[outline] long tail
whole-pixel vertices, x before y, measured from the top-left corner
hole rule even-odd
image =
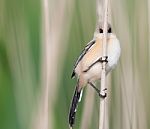
[[[75,115],[77,110],[78,102],[80,102],[82,95],[82,89],[79,91],[78,92],[78,87],[76,87],[74,95],[72,101],[69,114],[69,124],[71,128],[74,124],[75,122]]]

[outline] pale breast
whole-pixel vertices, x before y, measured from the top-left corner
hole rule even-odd
[[[111,37],[108,43],[107,49],[108,61],[107,67],[106,70],[107,73],[114,68],[115,68],[115,67],[117,64],[120,56],[121,50],[119,41],[116,37],[115,35]]]
[[[96,40],[95,44],[93,45],[92,46],[84,56],[77,66],[75,70],[76,73],[79,77],[82,74],[83,79],[86,80],[90,80],[94,81],[95,80],[100,79],[100,78],[102,67],[101,63],[99,62],[95,64],[91,67],[90,68],[87,72],[82,72],[89,68],[89,66],[90,66],[101,57],[102,57],[102,46],[103,38],[98,37]],[[106,66],[106,73],[107,73],[112,69],[114,68],[118,61],[120,56],[120,46],[119,42],[116,37],[112,33],[112,37],[111,35],[109,39],[108,37],[107,45],[107,49],[108,63]]]

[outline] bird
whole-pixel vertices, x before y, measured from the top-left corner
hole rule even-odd
[[[85,46],[77,60],[73,68],[73,72],[72,73],[71,78],[77,77],[77,82],[71,104],[69,114],[69,127],[72,128],[75,122],[75,117],[78,105],[78,101],[79,103],[81,100],[83,90],[86,86],[88,84],[94,88],[99,95],[100,97],[104,98],[108,95],[105,93],[106,94],[101,94],[100,91],[93,83],[94,82],[101,79],[102,65],[103,62],[107,63],[106,64],[105,71],[106,69],[106,75],[113,69],[115,68],[120,57],[121,52],[120,43],[115,34],[115,33],[112,32],[112,29],[110,24],[107,24],[107,39],[106,56],[103,56],[102,49],[104,47],[102,47],[104,31],[102,24],[96,26],[96,29],[94,33],[93,39]],[[104,91],[108,89],[103,89]]]

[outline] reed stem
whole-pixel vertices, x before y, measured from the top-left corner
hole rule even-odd
[[[107,20],[108,12],[108,0],[105,0],[104,5],[98,5],[97,7],[97,11],[98,11],[102,10],[98,8],[103,7],[104,7],[104,19],[102,19],[103,21],[103,35],[102,52],[103,55],[101,56],[105,57],[106,55],[107,39],[107,28],[108,20],[107,22],[108,18]],[[102,98],[100,100],[100,104],[99,119],[99,129],[104,129],[105,121],[104,122],[105,118],[105,102],[106,100]],[[105,89],[106,87],[106,72],[105,68],[106,64],[104,61],[102,65],[101,81],[100,90],[101,88],[101,94],[105,94],[104,88]],[[103,16],[102,15],[98,15],[98,21],[99,20],[100,22],[100,18],[99,16]],[[97,3],[101,4],[103,2],[100,2],[101,0],[97,0],[100,1]],[[103,13],[101,12],[97,12],[97,14]]]

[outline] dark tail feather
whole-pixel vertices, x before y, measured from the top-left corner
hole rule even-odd
[[[78,91],[78,87],[76,87],[75,92],[73,97],[72,102],[70,109],[69,116],[69,124],[71,128],[74,124],[75,120],[75,116],[77,109],[78,104],[80,97],[81,93],[81,89],[80,91]]]

